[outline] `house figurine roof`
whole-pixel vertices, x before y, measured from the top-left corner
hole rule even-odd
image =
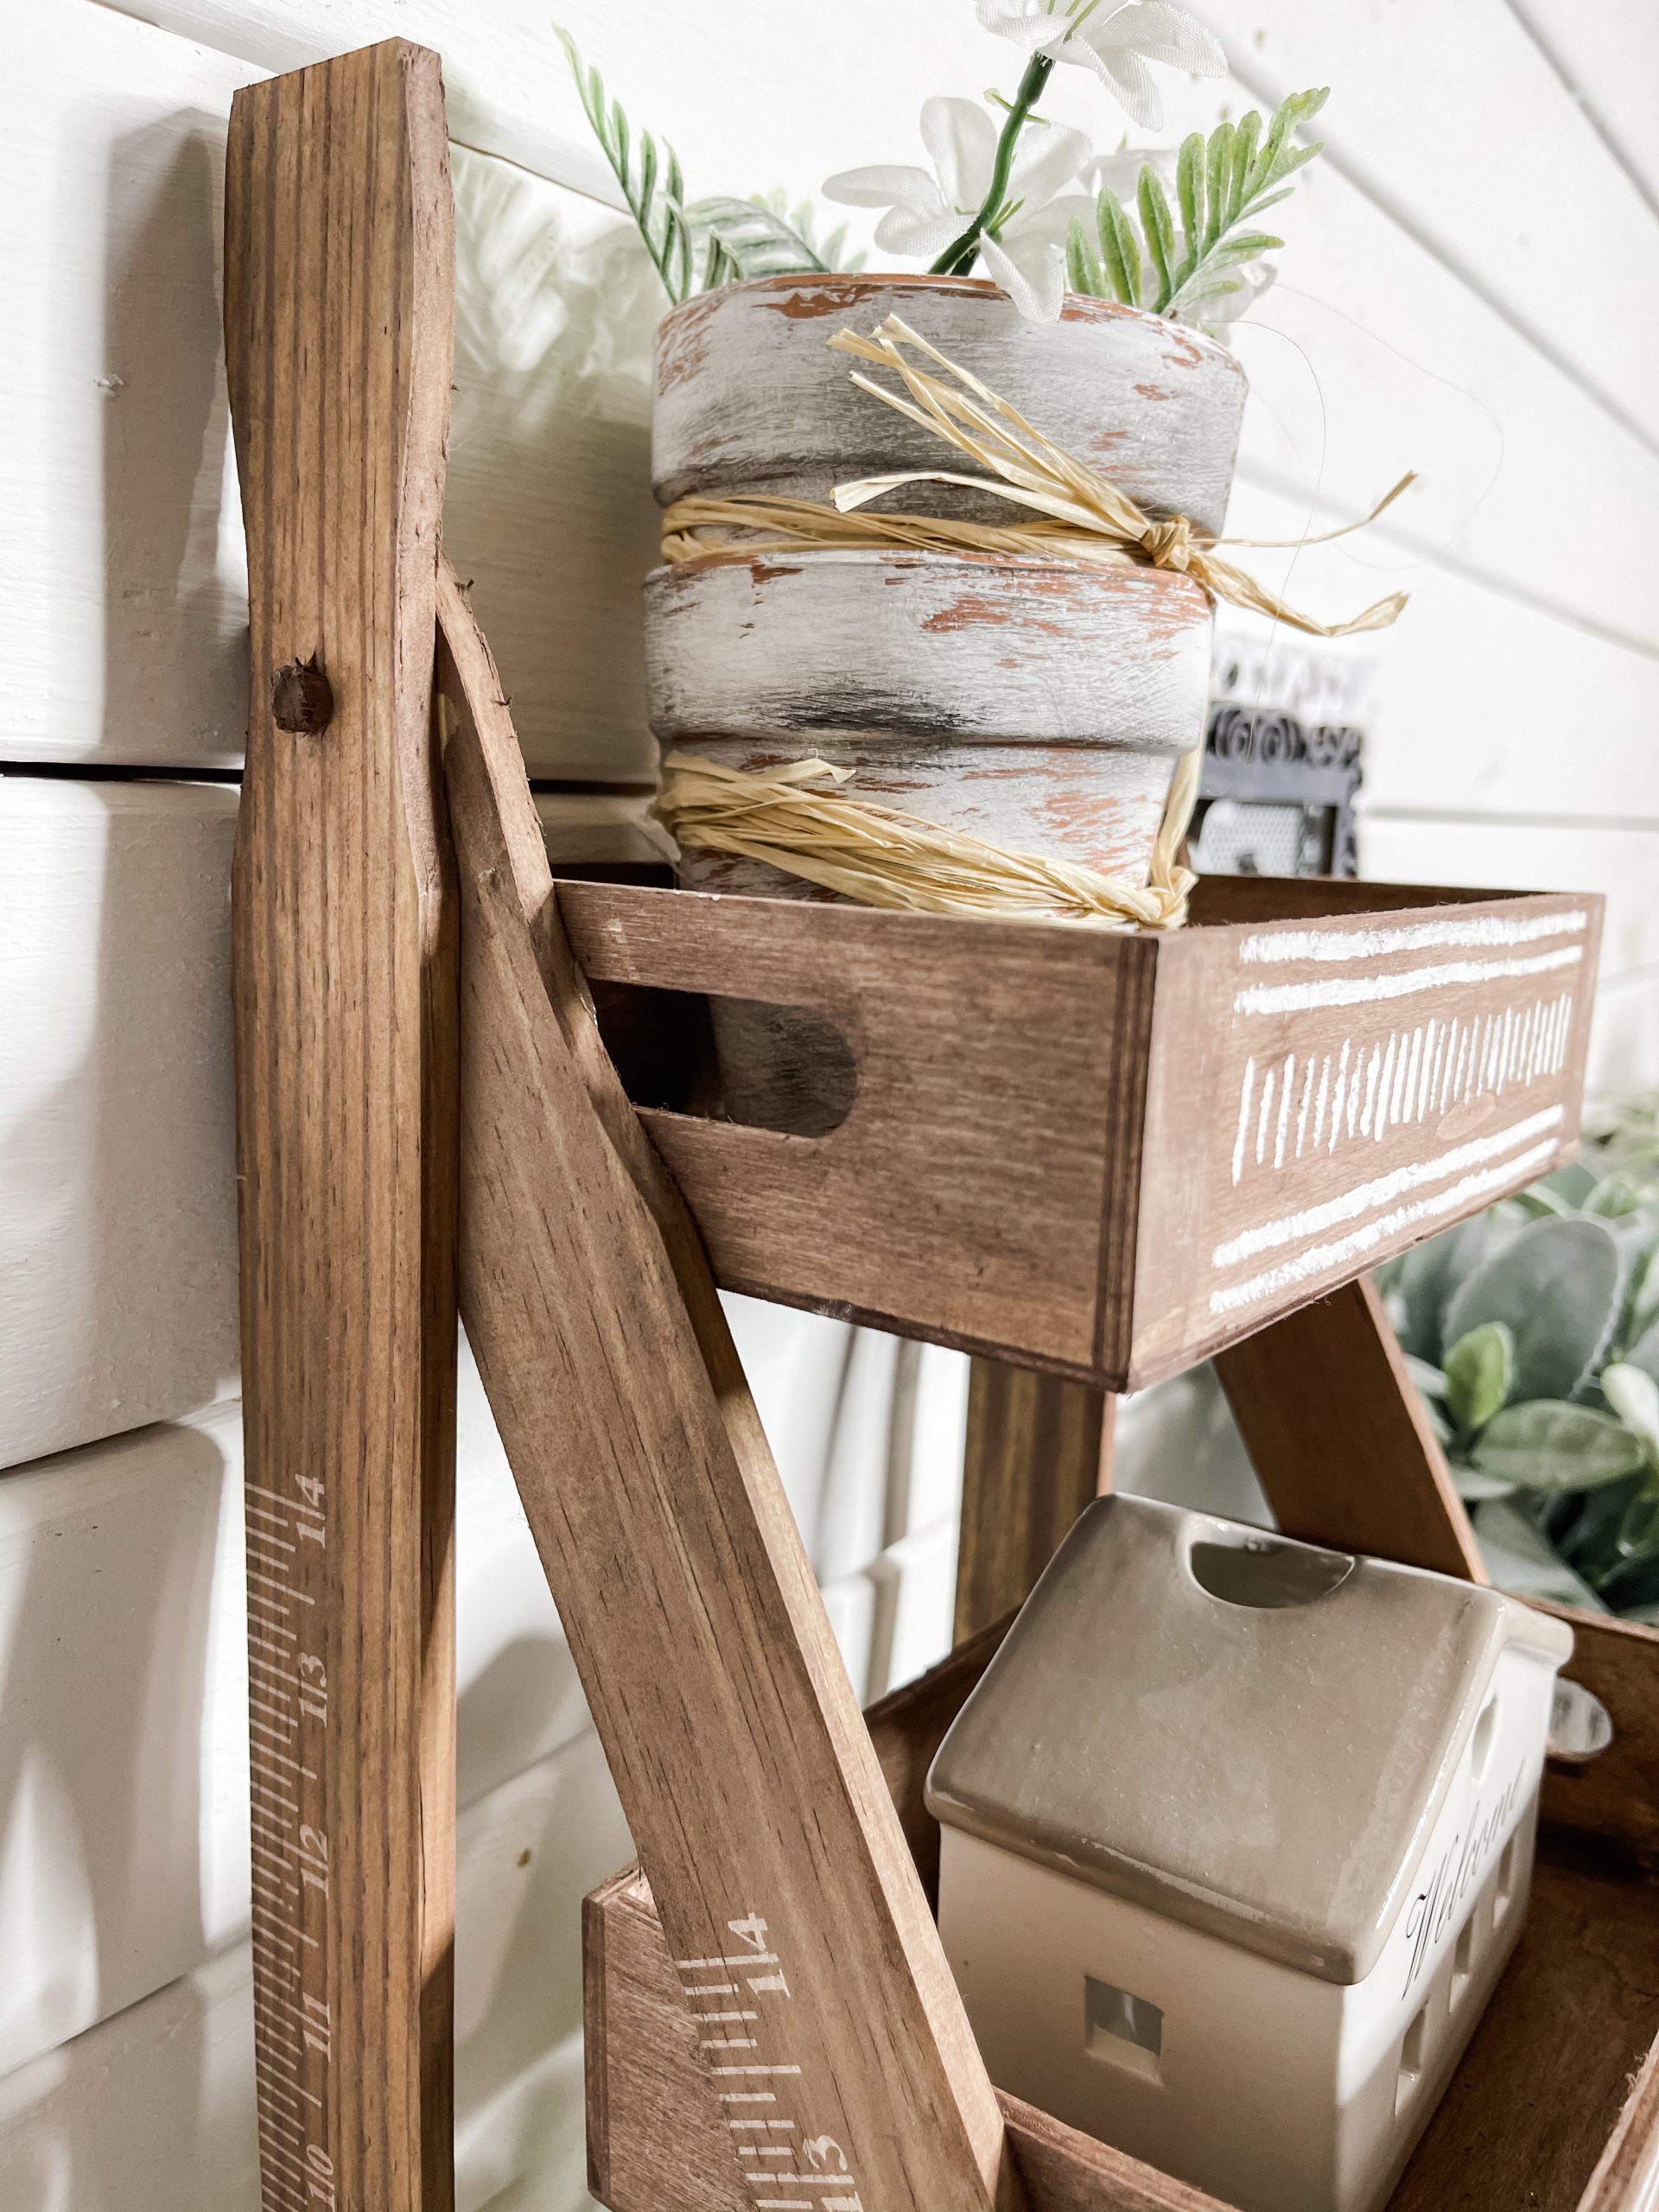
[[[1075,1527],[943,1743],[927,1782],[927,1804],[941,1821],[1335,1983],[1363,1980],[1387,1941],[1504,1646],[1524,1646],[1553,1668],[1571,1654],[1572,1633],[1560,1622],[1492,1589],[1386,1562],[1323,1550],[1196,1512],[1116,1496],[1096,1501]]]

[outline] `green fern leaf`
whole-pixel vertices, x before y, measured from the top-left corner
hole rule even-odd
[[[826,266],[807,240],[783,213],[763,201],[715,195],[692,202],[683,212],[695,237],[716,236],[733,270],[741,278],[823,270]]]
[[[1097,298],[1120,297],[1101,262],[1093,252],[1080,219],[1074,217],[1069,227],[1065,252],[1068,287],[1074,293]]]
[[[1148,164],[1141,168],[1138,189],[1138,203],[1147,252],[1158,279],[1158,295],[1154,305],[1155,312],[1164,313],[1173,289],[1174,241],[1173,220],[1166,193],[1154,169]]]
[[[1229,221],[1228,203],[1234,145],[1237,134],[1231,124],[1224,120],[1212,132],[1208,144],[1208,215],[1200,247],[1212,245]],[[1190,257],[1194,265],[1198,258],[1198,249]]]
[[[1184,235],[1183,270],[1195,265],[1203,247],[1205,225],[1205,144],[1201,134],[1194,132],[1182,142],[1178,158],[1177,183]]]
[[[1142,252],[1140,240],[1123,207],[1109,187],[1103,187],[1097,203],[1096,218],[1104,267],[1118,301],[1136,307],[1141,303]]]
[[[1259,111],[1252,109],[1243,118],[1235,130],[1230,156],[1230,172],[1223,227],[1229,227],[1239,219],[1243,207],[1246,180],[1259,142],[1262,119]]]
[[[1236,127],[1224,123],[1212,133],[1206,149],[1205,236],[1201,252],[1189,251],[1172,274],[1167,266],[1170,232],[1166,202],[1149,169],[1142,173],[1140,204],[1149,252],[1160,278],[1157,311],[1172,315],[1189,314],[1203,302],[1241,289],[1225,272],[1282,245],[1284,241],[1261,230],[1241,228],[1289,194],[1288,179],[1322,150],[1320,144],[1292,144],[1289,133],[1322,108],[1328,93],[1319,88],[1291,95],[1279,105],[1264,129],[1259,111],[1250,111]],[[1183,215],[1194,194],[1185,174],[1181,179]]]

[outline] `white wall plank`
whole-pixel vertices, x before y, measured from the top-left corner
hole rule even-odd
[[[218,120],[202,108],[248,66],[210,63],[177,39],[74,0],[47,16],[23,110],[48,156],[72,132],[85,150],[63,189],[92,245],[54,267],[60,300],[33,353],[0,368],[0,398],[45,433],[12,444],[20,541],[46,516],[65,545],[40,582],[16,683],[19,703],[0,710],[0,747],[21,758],[233,760],[240,716],[238,572],[216,372],[201,439],[186,454],[176,397],[212,335]],[[1419,465],[1427,480],[1399,516],[1408,559],[1442,552],[1471,575],[1610,635],[1659,643],[1659,611],[1645,582],[1659,559],[1659,462],[1340,175],[1313,170],[1290,210],[1285,283],[1239,339],[1258,388],[1243,446],[1246,474],[1265,485],[1317,484],[1322,514],[1357,512],[1400,467]],[[613,779],[647,776],[635,585],[652,556],[652,511],[644,487],[654,282],[624,223],[594,205],[501,162],[457,154],[461,327],[449,526],[452,548],[472,573],[535,772]],[[711,162],[736,158],[716,116],[785,33],[758,29],[734,0],[726,15],[746,35],[743,69],[702,100],[668,72],[682,29],[630,43],[626,67],[705,134]],[[943,51],[919,10],[889,60],[906,99],[859,111],[873,151],[912,152],[914,99],[967,60]],[[153,209],[132,240],[104,238],[88,201],[99,144],[115,138],[144,148],[149,164],[123,181],[122,206]],[[283,35],[334,46],[379,24],[369,5],[301,10]],[[116,691],[107,678],[102,568],[106,507],[131,558],[114,575],[109,664],[141,679]],[[1171,120],[1207,120],[1225,87],[1171,82]],[[1067,71],[1061,105],[1102,128],[1103,96]],[[790,181],[813,182],[815,137],[797,129],[786,150]],[[513,97],[539,67],[546,27],[513,60]],[[753,161],[791,104],[772,96],[763,131],[741,135]],[[105,292],[118,302],[123,364],[111,365]],[[162,184],[171,164],[206,181],[195,199]],[[37,226],[22,227],[22,249],[40,265],[48,251]],[[1570,488],[1540,521],[1539,485],[1553,480]],[[1009,49],[974,32],[992,73]],[[198,310],[180,321],[173,303],[194,283]],[[263,53],[255,9],[235,16]],[[145,86],[147,129],[125,129]],[[152,436],[148,417],[165,413],[169,437]],[[137,425],[105,450],[106,427]]]
[[[233,1387],[238,1366],[233,1103],[229,991],[229,878],[238,796],[234,787],[207,783],[100,782],[0,773],[0,1468],[193,1410]],[[538,803],[556,859],[658,858],[661,841],[635,799],[545,797]]]
[[[17,2064],[161,1986],[240,1931],[247,1917],[245,1663],[242,1650],[239,1408],[230,1405],[191,1427],[156,1428],[0,1478],[0,2069]]]
[[[232,88],[253,72],[80,0],[57,0],[16,23],[8,54],[12,119],[0,150],[0,257],[22,322],[0,355],[0,403],[9,433],[0,451],[0,573],[5,577],[4,673],[0,678],[0,758],[223,763],[240,755],[245,715],[245,576],[229,455],[218,299],[224,121]]]
[[[0,2075],[149,1994],[240,1934],[247,1912],[245,1608],[239,1404],[228,1402],[192,1422],[155,1426],[0,1475]],[[879,1694],[891,1678],[889,1651],[938,1657],[948,1645],[954,1465],[960,1469],[959,1356],[929,1348],[925,1367],[894,1339],[746,1300],[731,1300],[738,1335],[797,1511],[816,1553],[848,1561],[835,1614],[862,1691],[880,1643]],[[458,1796],[463,1807],[477,1803],[588,1730],[588,1709],[475,1367],[464,1344],[459,1376],[457,1560]],[[924,1536],[883,1546],[883,1479],[893,1462],[916,1470],[913,1500],[939,1508]],[[925,1384],[894,1395],[893,1376],[901,1350]]]
[[[1594,1080],[1599,1088],[1611,1093],[1659,1090],[1659,965],[1631,973],[1604,984],[1599,994],[1596,1013]]]
[[[234,1182],[228,984],[228,881],[237,793],[212,785],[87,784],[0,775],[0,1466],[200,1407],[232,1380],[237,1367]]]
[[[1325,620],[1351,616],[1395,589],[1409,593],[1409,603],[1394,628],[1313,647],[1367,670],[1365,793],[1370,804],[1476,812],[1659,817],[1659,658],[1593,636],[1478,580],[1428,563],[1403,545],[1384,523],[1332,545],[1240,552],[1239,561],[1298,609]],[[1296,540],[1309,526],[1309,505],[1242,481],[1236,490],[1230,526],[1242,536]],[[1268,643],[1273,628],[1264,619],[1229,610],[1230,633]]]
[[[1508,0],[1516,16],[1531,32],[1573,97],[1645,193],[1650,207],[1659,212],[1659,16],[1649,0]]]
[[[579,1904],[583,1893],[628,1860],[632,1849],[595,1738],[589,1732],[462,1813],[458,1832],[456,2126],[457,2202],[461,2212],[587,2212],[582,2104]],[[257,2212],[250,1961],[245,1945],[235,1944],[183,1978],[64,2046],[0,2078],[0,2202],[29,2212]]]
[[[474,607],[492,643],[532,774],[611,780],[655,779],[656,749],[646,726],[639,582],[656,560],[657,512],[650,486],[651,363],[662,291],[631,224],[611,210],[496,159],[456,149],[453,159],[457,230],[457,342],[444,525],[447,547],[462,575],[475,579]]]
[[[1196,10],[1219,33],[1238,73],[1268,103],[1303,85],[1332,85],[1334,96],[1319,126],[1336,163],[1470,283],[1498,302],[1510,321],[1573,371],[1585,388],[1659,442],[1659,395],[1650,366],[1659,336],[1659,225],[1621,163],[1574,102],[1507,0],[1274,0],[1266,8],[1236,0],[1200,0]]]
[[[193,1969],[245,1927],[248,1908],[244,1570],[239,1405],[231,1402],[191,1423],[154,1427],[0,1477],[0,2073]],[[473,1362],[464,1352],[460,1372],[457,1541],[458,1794],[462,1806],[473,1804],[587,1731],[586,1704]]]
[[[1599,632],[1659,647],[1659,610],[1646,581],[1659,561],[1659,524],[1649,503],[1659,492],[1659,459],[1340,175],[1318,162],[1300,177],[1295,197],[1272,215],[1287,238],[1277,283],[1229,335],[1252,381],[1239,462],[1245,481],[1318,495],[1319,529],[1361,516],[1408,468],[1421,480],[1389,518],[1391,531],[1421,561],[1439,559]],[[1195,125],[1212,116],[1197,92],[1184,102]],[[1235,511],[1230,531],[1260,535]]]
[[[240,760],[245,712],[245,575],[222,367],[218,297],[224,129],[232,91],[257,71],[84,0],[57,0],[30,19],[14,84],[16,124],[0,153],[0,233],[10,285],[27,308],[22,340],[0,354],[0,407],[15,429],[0,457],[0,569],[7,582],[0,760],[223,766]],[[648,485],[650,346],[660,302],[632,229],[607,208],[508,166],[457,149],[458,333],[448,528],[451,552],[478,582],[477,601],[511,692],[532,772],[613,781],[648,778],[654,757],[645,727],[638,582],[653,558],[655,512]]]

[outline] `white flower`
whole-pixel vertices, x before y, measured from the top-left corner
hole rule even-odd
[[[1057,60],[1090,67],[1103,79],[1136,124],[1153,130],[1162,127],[1161,99],[1147,63],[1156,62],[1198,74],[1225,75],[1228,67],[1223,50],[1211,34],[1187,13],[1163,0],[977,0],[981,24],[1032,53],[1042,53]]]
[[[822,187],[825,197],[840,204],[885,208],[874,236],[883,251],[932,260],[964,232],[990,189],[1000,126],[983,107],[961,98],[932,98],[921,109],[921,134],[937,175],[914,164],[879,165],[836,174]],[[1030,319],[1052,321],[1058,315],[1064,291],[1064,246],[1071,216],[1088,203],[1055,200],[1061,188],[1074,177],[1090,150],[1084,133],[1051,122],[1028,124],[1017,143],[1004,202],[1013,211],[978,241],[984,270]]]

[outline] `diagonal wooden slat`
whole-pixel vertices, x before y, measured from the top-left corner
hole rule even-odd
[[[439,690],[448,734],[444,765],[461,884],[461,1296],[463,1317],[619,1789],[656,1895],[732,2140],[776,2120],[817,2203],[853,2207],[972,2208],[1015,2201],[998,2112],[739,1367],[696,1236],[607,1060],[562,928],[524,772],[493,667],[452,575],[441,579]]]
[[[1471,1526],[1370,1278],[1361,1278],[1218,1353],[1216,1366],[1260,1481],[1280,1527],[1289,1535],[1344,1550],[1374,1554],[1478,1582],[1488,1580]]]

